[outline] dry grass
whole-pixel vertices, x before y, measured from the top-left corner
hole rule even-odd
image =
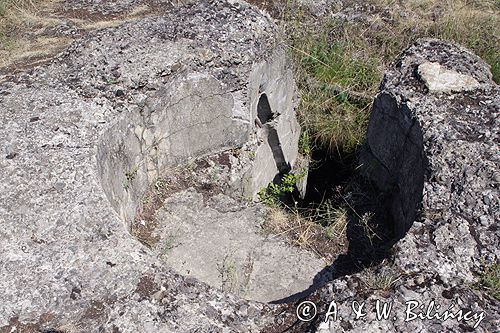
[[[297,247],[309,249],[312,247],[312,237],[316,224],[309,220],[304,218],[299,214],[295,213],[290,213],[281,208],[273,207],[270,211],[264,225],[264,230],[277,236],[286,235]]]
[[[83,31],[88,31],[117,26],[135,18],[146,16],[152,14],[152,9],[145,5],[140,5],[117,17],[93,17],[89,16],[84,19],[66,17],[60,8],[61,0],[0,0],[0,69],[8,67],[14,69],[33,65],[50,57],[67,47],[76,36],[57,36],[47,32],[48,29],[68,21]]]
[[[401,278],[401,275],[395,272],[394,273],[391,269],[387,269],[377,272],[373,269],[369,269],[363,273],[363,282],[368,289],[386,291],[390,291]]]
[[[395,29],[397,36],[410,31],[414,36],[410,37],[434,37],[457,42],[471,49],[490,64],[495,81],[500,82],[500,33],[500,2],[496,0],[413,0],[398,6],[395,1],[382,0],[382,2],[401,10],[407,13],[407,18],[397,17],[394,12]]]
[[[57,0],[0,0],[0,67],[4,67],[11,64],[27,58],[40,58],[56,52],[69,43],[69,38],[55,38],[39,35],[45,28],[56,25],[60,20],[45,14],[51,12],[58,2]]]
[[[500,82],[500,14],[500,2],[493,0],[476,1],[452,0],[411,0],[402,2],[398,0],[374,0],[367,2],[358,2],[362,5],[371,4],[375,5],[375,10],[365,11],[363,20],[345,20],[328,18],[320,22],[311,22],[303,19],[295,7],[282,17],[289,18],[283,25],[285,43],[289,45],[296,64],[296,75],[301,91],[302,99],[299,114],[303,128],[307,130],[315,144],[329,148],[330,150],[348,153],[354,151],[363,142],[369,117],[370,101],[376,93],[384,71],[399,53],[420,37],[433,37],[457,42],[471,49],[489,63],[496,82]]]
[[[334,209],[331,205],[324,204],[316,208],[301,209],[297,207],[283,209],[283,207],[271,207],[263,227],[264,231],[276,237],[282,237],[288,241],[293,245],[312,252],[329,264],[335,259],[337,255],[345,251],[347,246],[346,232],[347,230],[347,211],[342,208],[338,208]]]

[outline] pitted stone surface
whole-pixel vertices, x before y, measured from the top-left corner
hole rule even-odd
[[[479,275],[486,265],[498,263],[500,238],[497,224],[500,219],[498,172],[500,165],[498,153],[499,149],[500,89],[491,79],[489,68],[484,62],[465,48],[439,40],[421,40],[404,52],[387,72],[373,108],[367,142],[369,148],[363,159],[368,176],[384,191],[392,193],[391,212],[396,231],[410,230],[395,246],[393,257],[378,268],[336,280],[313,296],[325,308],[334,299],[339,305],[339,313],[343,313],[345,320],[316,324],[317,332],[337,332],[348,327],[351,332],[395,332],[410,331],[431,332],[496,331],[500,320],[499,301],[478,285]],[[472,77],[481,84],[481,88],[472,91],[448,94],[429,93],[414,70],[425,62],[436,62],[450,69]],[[365,303],[367,315],[362,322],[344,314],[352,313],[351,305],[354,300]],[[376,301],[393,305],[391,315],[385,320],[375,320]],[[379,277],[391,278],[394,283],[386,290],[375,290],[367,286]],[[462,309],[462,315],[470,311],[467,320],[454,318],[446,320],[434,317],[437,312],[441,316],[447,309],[455,315]],[[413,314],[421,314],[423,319],[405,315],[412,301],[418,302],[418,307],[410,310]],[[433,302],[441,308],[429,309]],[[418,214],[411,212],[416,209],[420,210]]]
[[[287,243],[275,235],[266,235],[261,228],[265,221],[268,208],[262,205],[242,203],[222,194],[212,197],[204,204],[203,195],[191,188],[178,193],[167,199],[158,216],[161,226],[158,231],[163,241],[158,246],[159,257],[175,270],[186,276],[193,276],[209,284],[249,299],[267,302],[282,299],[307,289],[318,272],[326,266],[325,262],[310,252]]]
[[[248,301],[212,288],[191,278],[182,277],[168,269],[127,231],[133,214],[145,190],[162,168],[181,163],[192,155],[209,154],[243,145],[251,152],[261,143],[254,122],[257,112],[255,102],[265,92],[277,118],[288,119],[296,101],[293,81],[279,49],[275,49],[275,27],[269,18],[244,2],[200,1],[195,4],[180,8],[162,17],[149,18],[96,32],[76,42],[64,53],[50,64],[28,71],[2,84],[0,90],[1,122],[0,205],[0,332],[58,329],[77,332],[256,332],[273,322],[272,306]],[[252,176],[254,160],[273,157],[253,155],[246,161],[235,162],[233,192],[253,194],[255,190],[244,183],[245,175]],[[177,139],[167,140],[161,123],[179,127],[181,137],[192,139],[179,150]],[[160,142],[174,153],[162,155],[154,152]],[[192,97],[198,107],[189,109],[185,102]],[[191,128],[204,123],[214,125],[209,128]],[[272,175],[268,174],[261,181],[262,186]],[[267,69],[279,76],[268,76]]]

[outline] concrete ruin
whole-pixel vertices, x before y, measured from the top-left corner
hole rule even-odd
[[[477,258],[498,259],[498,157],[498,112],[499,90],[484,62],[464,48],[442,41],[422,40],[405,52],[386,75],[373,109],[365,158],[366,173],[382,192],[389,193],[387,204],[395,231],[404,238],[396,245],[391,264],[370,273],[376,276],[397,275],[390,293],[368,288],[366,271],[334,280],[302,299],[318,303],[318,316],[310,322],[297,322],[295,300],[278,305],[265,303],[309,288],[325,265],[314,255],[258,233],[267,208],[254,202],[258,191],[283,173],[296,171],[299,128],[294,114],[298,96],[286,55],[276,36],[276,27],[268,15],[242,1],[202,0],[161,15],[102,30],[78,40],[54,61],[5,80],[0,85],[1,128],[0,189],[0,332],[256,332],[419,331],[435,332],[471,329],[472,323],[428,321],[377,321],[371,312],[363,323],[352,318],[323,323],[328,304],[335,299],[347,313],[354,299],[372,304],[381,297],[402,308],[409,298],[425,303],[435,298],[487,313],[478,331],[493,331],[499,318],[498,301],[466,286],[477,281],[474,273],[480,265]],[[431,89],[432,77],[422,74],[436,63],[480,84],[460,91]]]
[[[165,16],[146,19],[99,31],[77,42],[50,64],[28,71],[13,81],[3,82],[1,90],[2,134],[1,249],[1,298],[0,327],[2,332],[72,328],[85,331],[185,332],[194,329],[208,332],[217,327],[238,331],[253,330],[267,321],[261,317],[266,305],[247,301],[176,273],[130,233],[135,227],[136,215],[148,190],[159,177],[198,158],[205,158],[226,152],[227,162],[218,177],[224,180],[225,201],[231,198],[254,200],[258,191],[280,174],[294,168],[300,131],[295,115],[297,92],[283,49],[277,43],[274,24],[269,17],[246,3],[235,1],[203,1],[174,10]],[[301,250],[289,251],[280,243],[273,271],[279,272],[279,262],[289,257],[289,268],[300,267]],[[249,232],[261,246],[269,243],[256,231],[263,218],[261,214],[246,218],[255,225]],[[310,280],[320,267],[316,258],[297,289],[307,288]],[[268,281],[281,281],[268,270]],[[241,309],[242,320],[236,319],[234,309]],[[259,291],[258,299],[274,297]],[[186,207],[195,208],[196,202],[186,202]],[[240,214],[254,214],[239,208]],[[283,286],[282,294],[294,280]],[[228,154],[237,149],[239,155]]]

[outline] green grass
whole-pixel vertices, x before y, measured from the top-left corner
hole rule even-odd
[[[350,90],[363,91],[370,90],[378,80],[378,74],[376,69],[378,60],[374,58],[355,57],[354,53],[356,45],[349,41],[341,41],[331,44],[327,41],[325,36],[318,39],[309,41],[309,45],[306,44],[308,51],[300,60],[302,65],[308,73],[320,82],[325,83],[337,84]],[[345,95],[339,94],[340,99],[347,97]]]
[[[480,276],[481,280],[481,284],[491,295],[500,300],[500,263],[495,263],[494,265],[488,266]]]
[[[363,142],[369,115],[369,110],[371,99],[381,78],[381,73],[378,69],[380,62],[378,58],[364,54],[358,54],[354,41],[344,40],[339,40],[332,43],[327,34],[323,34],[310,30],[293,37],[289,42],[297,67],[296,75],[301,93],[301,104],[299,110],[299,117],[303,130],[307,132],[312,146],[320,146],[325,147],[332,151],[344,152],[348,153],[353,151]]]
[[[500,8],[499,1],[488,0],[480,1],[448,0],[444,1],[432,0],[411,0],[403,3],[395,0],[373,0],[369,2],[376,6],[375,14],[370,13],[370,20],[364,21],[348,22],[337,19],[326,19],[313,25],[291,11],[283,17],[289,21],[284,22],[285,42],[290,48],[296,67],[296,76],[302,98],[299,110],[299,116],[303,130],[307,131],[311,144],[328,148],[331,152],[348,153],[355,151],[363,143],[368,121],[371,101],[376,93],[384,72],[391,62],[406,48],[420,37],[431,37],[457,42],[471,49],[489,64],[495,81],[500,83]]]

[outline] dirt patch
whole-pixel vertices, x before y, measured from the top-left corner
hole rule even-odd
[[[162,207],[166,199],[174,194],[193,186],[198,192],[203,194],[205,200],[224,191],[227,187],[228,182],[223,179],[216,179],[223,174],[219,168],[230,168],[230,156],[233,151],[226,151],[219,154],[201,158],[191,161],[184,165],[163,172],[163,175],[150,185],[137,211],[135,219],[131,226],[131,233],[140,241],[145,245],[151,248],[157,244],[160,239],[160,237],[154,233],[158,226],[156,214],[158,210]]]
[[[9,324],[0,328],[0,333],[10,333],[15,332],[30,333],[51,332],[56,333],[60,331],[48,329],[45,330],[42,328],[55,319],[55,315],[51,312],[47,312],[42,314],[36,323],[23,323],[19,321],[19,317],[12,317],[9,322]]]
[[[154,278],[150,276],[143,276],[138,283],[135,292],[136,293],[140,296],[140,301],[144,300],[149,299],[149,297],[155,293],[160,290],[158,285],[154,282]]]
[[[82,317],[81,319],[83,320],[88,319],[93,320],[97,319],[101,317],[105,314],[106,304],[103,302],[95,300],[91,300],[89,306],[85,313]]]

